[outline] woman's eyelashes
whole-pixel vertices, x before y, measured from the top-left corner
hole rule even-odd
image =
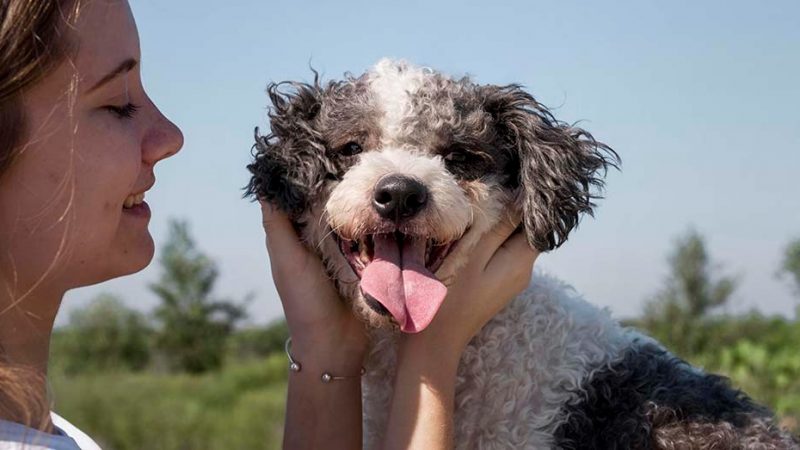
[[[121,106],[112,105],[108,105],[103,108],[107,110],[116,116],[120,119],[128,119],[132,118],[139,109],[139,106],[129,102]]]

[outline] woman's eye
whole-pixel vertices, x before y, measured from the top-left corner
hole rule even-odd
[[[128,103],[122,106],[109,105],[104,107],[107,110],[111,112],[119,118],[122,119],[129,119],[133,117],[140,107],[132,103]]]
[[[358,154],[363,151],[361,145],[355,142],[349,142],[344,145],[339,149],[338,153],[344,156],[353,156]]]

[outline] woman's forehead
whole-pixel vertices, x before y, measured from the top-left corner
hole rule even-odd
[[[83,3],[75,29],[75,35],[77,43],[77,53],[74,63],[81,78],[81,86],[80,90],[84,91],[95,85],[124,62],[132,59],[136,61],[140,59],[139,37],[135,22],[128,2],[124,0],[91,0]]]

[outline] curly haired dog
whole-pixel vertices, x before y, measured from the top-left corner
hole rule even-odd
[[[544,252],[561,246],[584,213],[592,213],[607,168],[618,164],[617,154],[582,129],[561,122],[519,86],[480,85],[403,62],[383,60],[364,75],[321,84],[317,76],[312,84],[289,82],[269,85],[271,132],[264,137],[257,134],[248,193],[266,199],[290,213],[305,242],[321,256],[344,299],[373,330],[374,340],[363,381],[365,448],[373,448],[380,442],[387,422],[398,332],[420,332],[431,322],[445,296],[449,279],[465,262],[477,240],[507,214],[520,216],[530,245]],[[457,448],[673,449],[798,448],[797,441],[776,427],[771,413],[730,387],[725,379],[691,367],[648,338],[619,326],[607,313],[588,304],[563,282],[537,274],[529,287],[475,336],[461,358],[456,389],[455,434]]]

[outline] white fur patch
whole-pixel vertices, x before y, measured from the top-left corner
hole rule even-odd
[[[430,69],[421,68],[404,61],[396,61],[384,58],[377,63],[369,72],[369,81],[371,89],[375,95],[384,114],[381,121],[383,146],[395,142],[402,128],[402,123],[404,119],[411,116],[413,112],[411,97],[424,83],[426,75],[430,73]]]

